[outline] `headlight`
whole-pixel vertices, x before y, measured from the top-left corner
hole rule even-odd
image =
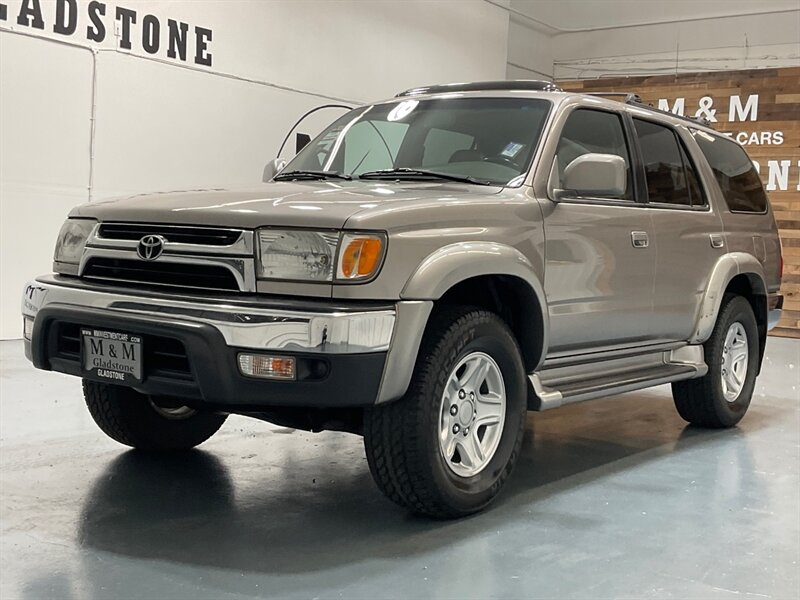
[[[332,281],[335,255],[339,236],[338,232],[321,232],[265,229],[258,232],[259,245],[258,278],[328,282]]]
[[[385,236],[381,234],[363,234],[290,230],[263,229],[258,232],[259,249],[258,254],[258,278],[263,279],[307,281],[314,282],[330,282],[334,280],[358,282],[369,279],[376,274],[381,265],[385,249]]]
[[[63,225],[59,233],[56,244],[54,254],[54,261],[60,263],[79,264],[87,240],[94,226],[96,225],[96,221],[85,219],[68,219]]]

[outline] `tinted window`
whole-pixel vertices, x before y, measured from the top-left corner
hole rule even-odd
[[[695,205],[703,205],[705,202],[700,189],[696,172],[681,142],[672,128],[651,122],[634,119],[635,126],[643,158],[649,202],[690,206]]]
[[[756,169],[745,152],[738,143],[720,136],[715,136],[698,131],[693,131],[694,137],[710,166],[721,189],[730,210],[735,211],[764,213],[767,208],[767,197]]]
[[[585,109],[578,109],[570,114],[563,128],[557,149],[557,158],[559,183],[562,181],[565,169],[575,158],[588,153],[610,154],[622,157],[625,161],[627,170],[626,192],[621,198],[632,199],[632,188],[629,153],[624,134],[622,122],[620,116],[614,113]]]

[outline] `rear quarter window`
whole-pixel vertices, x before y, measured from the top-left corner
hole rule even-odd
[[[692,130],[693,135],[710,166],[730,210],[734,212],[753,213],[765,213],[767,209],[767,196],[755,167],[742,147],[734,141],[721,136],[711,135],[702,131]]]

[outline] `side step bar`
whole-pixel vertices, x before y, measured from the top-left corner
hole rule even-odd
[[[558,361],[555,365],[548,367],[547,362],[541,371],[529,375],[531,386],[528,403],[529,410],[541,411],[559,407],[563,405],[626,392],[705,375],[708,369],[704,361],[702,346],[683,345],[669,350],[650,350],[638,355],[623,353],[602,359],[595,357],[584,360]]]

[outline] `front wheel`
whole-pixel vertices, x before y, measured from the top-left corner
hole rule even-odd
[[[217,432],[226,419],[227,415],[196,410],[165,399],[142,394],[130,388],[83,380],[84,397],[89,411],[96,423],[106,435],[120,443],[138,449],[152,451],[169,451],[190,449],[204,442]]]
[[[679,414],[687,421],[695,425],[714,428],[732,427],[742,419],[750,404],[758,369],[759,343],[757,324],[750,302],[740,296],[726,296],[720,309],[717,322],[711,335],[704,345],[704,353],[709,372],[703,377],[672,383],[673,398]]]
[[[440,518],[453,518],[479,511],[489,504],[501,489],[518,458],[523,436],[526,411],[526,390],[525,373],[516,339],[502,319],[490,312],[462,307],[443,309],[434,315],[423,340],[409,389],[402,400],[369,408],[365,413],[364,442],[371,473],[381,490],[393,501],[417,513]]]

